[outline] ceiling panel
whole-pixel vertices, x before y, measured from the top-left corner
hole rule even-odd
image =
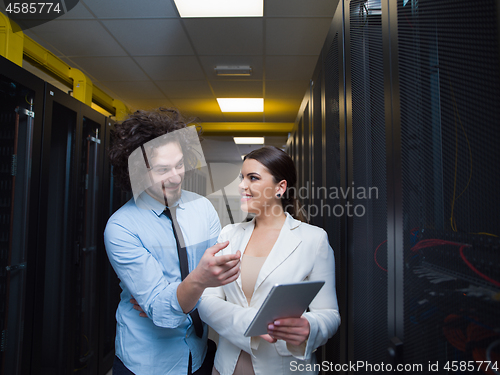
[[[293,99],[284,100],[286,99],[273,100],[275,99],[266,99],[264,102],[265,116],[265,120],[269,122],[295,122],[300,105],[302,101],[303,95],[299,98]]]
[[[196,57],[186,56],[153,56],[151,57],[136,57],[135,60],[141,66],[151,79],[156,80],[203,80],[205,77]]]
[[[294,110],[296,114],[300,107],[304,94],[302,97],[295,99],[290,99],[286,100],[280,99],[265,99],[264,103],[266,114],[278,113],[282,111],[287,111]]]
[[[304,80],[302,81],[266,81],[265,98],[268,99],[291,98],[298,98],[302,99],[309,85],[309,80]]]
[[[267,56],[265,65],[266,75],[266,80],[288,80],[292,81],[301,80],[308,80],[312,77],[313,71],[318,59],[318,56]]]
[[[156,55],[193,55],[194,53],[189,41],[182,27],[181,22],[177,19],[155,19],[151,20],[143,19],[138,20],[106,20],[101,22],[111,33],[129,54],[133,56]]]
[[[57,52],[51,51],[57,55],[72,56],[124,56],[127,54],[97,20],[56,20],[38,26],[31,29],[32,32],[45,41],[51,46],[55,48]]]
[[[210,160],[214,162],[218,162],[219,161],[237,163],[238,165],[242,163],[240,151],[238,145],[235,144],[232,136],[217,136],[209,135],[207,136],[203,136],[201,143],[205,156],[210,155]]]
[[[196,116],[203,122],[294,122],[317,61],[339,0],[265,0],[265,17],[259,18],[202,18],[180,19],[172,0],[144,0],[140,2],[131,0],[80,0],[79,4],[63,17],[25,32],[29,36],[73,67],[84,71],[97,86],[114,98],[121,100],[132,108],[154,108],[160,106],[174,106],[188,116]],[[214,97],[261,97],[265,95],[265,113],[222,113]],[[218,77],[213,69],[218,65],[251,65],[253,72],[252,77]]]
[[[191,39],[194,47],[198,55],[262,55],[263,51],[263,20],[260,18],[209,18],[205,19],[183,19],[184,24]]]
[[[300,0],[266,0],[264,3],[264,14],[266,17],[281,16],[294,16],[298,17],[311,16],[328,16],[332,18],[336,9],[339,0],[306,0],[308,1]]]
[[[180,98],[206,98],[213,99],[213,95],[209,85],[206,81],[154,81],[157,85],[167,97],[171,99]]]
[[[118,98],[125,102],[131,101],[135,98],[140,99],[157,99],[166,98],[164,94],[158,89],[154,83],[150,81],[128,82],[103,81],[102,84],[108,87],[116,93],[117,93]]]
[[[200,56],[200,59],[202,66],[206,73],[207,77],[210,81],[219,80],[237,80],[242,78],[240,77],[217,76],[215,72],[215,66],[226,66],[249,65],[252,69],[252,75],[248,78],[253,79],[263,79],[263,56],[231,56],[225,55],[223,56]]]
[[[69,65],[75,66],[83,71],[88,75],[92,77],[94,82],[105,81],[143,81],[148,80],[147,76],[132,58],[128,57],[74,57],[70,59],[73,63]]]
[[[318,56],[323,45],[331,22],[331,16],[324,18],[270,18],[266,19],[266,49],[265,53],[268,55],[311,55]]]
[[[295,108],[295,109],[287,111],[282,111],[278,113],[267,113],[267,110],[265,120],[267,122],[283,122],[294,123],[297,117],[297,115],[299,107]]]
[[[73,19],[71,20],[78,19],[94,19],[94,17],[91,13],[83,3],[82,1],[79,1],[69,12],[61,16],[59,19],[67,19],[65,20]]]
[[[221,112],[217,102],[214,98],[210,99],[191,99],[173,99],[171,100],[174,106],[179,109],[184,116],[192,117],[196,117],[200,119],[200,121],[206,122],[219,121],[224,121],[224,118]]]
[[[122,0],[118,1],[100,0],[79,0],[83,3],[99,18],[143,18],[174,17],[178,16],[177,10],[173,4],[169,1],[145,0],[138,1],[136,0]]]
[[[263,81],[250,81],[240,80],[238,81],[219,81],[211,82],[212,87],[214,91],[216,98],[259,98],[263,97]]]
[[[162,107],[166,108],[170,108],[174,106],[173,105],[169,100],[163,98],[159,98],[157,99],[135,99],[127,104],[129,105],[131,110],[134,111],[139,109],[142,110],[151,110],[156,109]]]

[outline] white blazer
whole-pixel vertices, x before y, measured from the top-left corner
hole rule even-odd
[[[340,323],[335,286],[335,268],[333,251],[329,245],[326,233],[323,229],[295,220],[288,213],[286,220],[275,244],[261,269],[257,279],[253,295],[249,305],[242,289],[241,276],[234,282],[222,287],[207,288],[198,307],[201,319],[218,332],[220,337],[214,365],[221,375],[232,375],[241,350],[251,353],[255,375],[302,374],[317,374],[319,367],[313,368],[315,361],[315,355],[311,355],[314,350],[325,343],[336,331]],[[300,282],[304,280],[324,280],[325,284],[310,305],[309,310],[303,316],[310,322],[310,334],[307,342],[299,347],[288,344],[281,339],[273,345],[258,337],[244,337],[244,333],[273,285],[280,283]],[[248,222],[227,226],[221,231],[218,242],[229,240],[229,245],[220,252],[223,254],[233,254],[238,250],[244,253],[254,228],[254,220]]]

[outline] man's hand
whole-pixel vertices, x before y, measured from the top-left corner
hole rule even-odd
[[[225,285],[236,280],[240,273],[240,258],[241,254],[239,250],[234,254],[215,256],[216,253],[228,246],[229,241],[214,245],[207,249],[201,259],[198,265],[186,278],[179,286],[177,290],[177,297],[180,305],[184,312],[192,311],[205,288]],[[130,302],[135,310],[140,311],[139,316],[144,317],[148,317],[132,295]]]
[[[236,254],[229,254],[215,257],[216,253],[228,246],[229,241],[226,241],[215,245],[207,249],[201,259],[198,265],[181,283],[177,289],[177,298],[182,310],[186,313],[192,310],[195,306],[203,292],[208,287],[213,287],[225,285],[236,280],[240,273],[240,251],[237,251]]]
[[[192,281],[200,285],[203,289],[207,287],[215,287],[228,284],[236,280],[240,273],[240,258],[241,254],[239,250],[234,254],[221,255],[216,257],[215,254],[228,246],[229,241],[227,241],[214,245],[206,250],[197,267],[193,270],[189,276],[192,278]]]
[[[310,325],[306,318],[303,317],[299,318],[289,318],[279,319],[268,325],[268,334],[260,335],[263,339],[271,343],[275,342],[279,339],[283,340],[292,345],[298,346],[304,343],[309,336],[310,330]]]
[[[134,309],[140,312],[139,315],[139,316],[147,318],[148,317],[147,315],[138,303],[134,298],[135,297],[131,296],[130,303],[132,303]]]

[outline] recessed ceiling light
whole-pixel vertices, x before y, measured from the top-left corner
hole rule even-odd
[[[185,18],[208,17],[263,17],[263,0],[174,0],[181,17]]]
[[[217,100],[222,112],[263,112],[264,108],[264,98],[217,98]]]
[[[264,137],[233,137],[235,143],[238,144],[264,144]]]

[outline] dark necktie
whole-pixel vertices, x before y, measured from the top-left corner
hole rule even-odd
[[[176,243],[178,256],[180,265],[181,274],[181,278],[183,281],[189,272],[187,253],[183,236],[176,218],[176,207],[169,208],[167,206],[164,211],[166,215],[171,221],[174,235]],[[197,310],[195,310],[190,313],[194,327],[197,336],[201,338],[203,335],[203,328],[202,323]]]

